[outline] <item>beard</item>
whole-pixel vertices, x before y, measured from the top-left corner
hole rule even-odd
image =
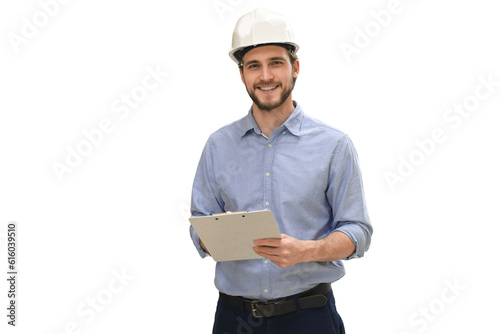
[[[282,92],[277,101],[263,101],[258,98],[255,92],[257,88],[255,87],[264,83],[259,83],[255,85],[253,90],[251,92],[248,88],[246,84],[245,86],[250,97],[260,110],[269,112],[281,106],[288,98],[293,90],[295,83],[295,79],[291,78],[287,86],[282,87]]]

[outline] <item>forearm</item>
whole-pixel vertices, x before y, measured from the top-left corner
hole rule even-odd
[[[356,246],[348,236],[342,232],[334,232],[322,239],[306,241],[305,242],[304,262],[329,262],[347,258],[356,251]]]

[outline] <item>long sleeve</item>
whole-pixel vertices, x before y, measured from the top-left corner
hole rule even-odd
[[[327,192],[328,199],[332,206],[334,231],[340,231],[346,234],[352,240],[356,247],[355,252],[347,259],[357,258],[362,257],[370,246],[373,229],[367,213],[362,181],[357,154],[351,141],[346,135],[339,143],[334,153],[330,174],[330,181]]]
[[[222,200],[215,184],[213,166],[210,149],[211,140],[209,139],[206,144],[200,159],[193,184],[191,204],[191,212],[192,216],[206,216],[215,213],[224,212]],[[190,228],[190,234],[194,244],[199,253],[202,258],[206,257],[208,253],[204,251],[200,245],[199,237],[191,225]]]

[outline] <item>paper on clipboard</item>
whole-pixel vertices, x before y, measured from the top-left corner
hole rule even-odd
[[[272,214],[270,210],[261,210],[263,211],[243,212],[229,212],[221,214],[215,214],[211,216],[193,217],[189,218],[191,224],[212,257],[216,261],[225,261],[263,258],[253,251],[254,244],[254,240],[266,238],[281,238],[281,234]]]

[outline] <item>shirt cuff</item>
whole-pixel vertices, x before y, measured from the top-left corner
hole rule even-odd
[[[357,259],[363,257],[365,252],[367,251],[370,244],[371,237],[369,233],[365,231],[362,227],[356,224],[352,223],[350,224],[345,224],[341,226],[335,230],[343,233],[347,235],[355,245],[355,251],[349,256],[344,259],[345,260]]]

